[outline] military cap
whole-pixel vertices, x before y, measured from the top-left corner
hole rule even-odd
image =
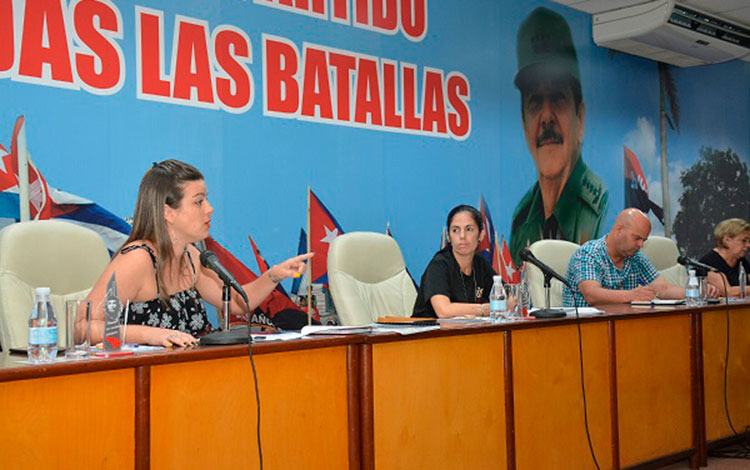
[[[515,85],[521,90],[530,80],[541,76],[548,77],[556,75],[568,75],[580,84],[580,75],[577,56],[573,43],[569,25],[561,15],[545,7],[538,7],[522,22],[517,35],[517,49],[518,71],[514,80]]]

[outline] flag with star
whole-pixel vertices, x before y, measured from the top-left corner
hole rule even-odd
[[[30,219],[38,220],[56,219],[80,225],[95,231],[101,236],[110,252],[114,253],[121,247],[131,230],[130,224],[92,201],[58,189],[48,184],[47,180],[31,160],[27,146],[25,116],[20,116],[15,123],[9,152],[0,144],[0,228],[21,220],[20,207],[21,180],[19,176],[19,156],[28,156],[28,191]]]
[[[328,249],[330,245],[336,237],[344,233],[341,227],[333,216],[312,190],[308,188],[308,230],[310,243],[309,244],[310,250],[316,254],[310,261],[311,277],[311,283],[327,283],[327,259]]]
[[[485,258],[488,262],[492,263],[495,255],[496,235],[494,227],[488,207],[483,195],[480,198],[480,212],[482,219],[483,227],[485,235],[479,245],[477,250],[480,255]]]
[[[514,263],[508,246],[503,235],[502,240],[502,248],[501,255],[499,259],[500,264],[501,264],[499,272],[502,277],[504,282],[512,284],[520,283],[520,274]]]

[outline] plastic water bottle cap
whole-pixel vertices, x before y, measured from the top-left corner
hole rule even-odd
[[[502,276],[500,275],[496,275],[494,276],[493,277],[493,282],[496,283],[502,282]]]
[[[50,288],[48,287],[40,287],[36,288],[36,296],[44,298],[48,298],[50,294]]]

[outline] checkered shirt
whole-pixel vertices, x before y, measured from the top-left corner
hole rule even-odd
[[[606,236],[596,240],[592,240],[579,247],[570,260],[567,270],[567,281],[574,286],[578,286],[582,281],[591,280],[597,281],[604,289],[619,290],[631,290],[643,285],[648,285],[656,279],[659,274],[646,256],[639,252],[632,256],[625,259],[622,269],[616,268],[606,250]],[[573,292],[565,286],[563,290],[563,305],[569,307],[575,306],[584,307],[588,305],[579,291]]]

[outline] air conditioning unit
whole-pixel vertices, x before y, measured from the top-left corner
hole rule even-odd
[[[597,45],[666,63],[682,67],[713,64],[739,58],[750,57],[750,28],[677,4],[670,0],[657,0],[593,15],[593,38]]]

